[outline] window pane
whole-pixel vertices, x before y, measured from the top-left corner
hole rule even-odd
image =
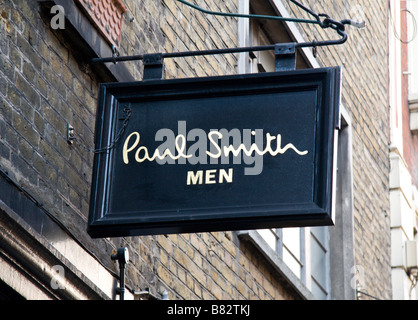
[[[326,227],[312,227],[311,230],[312,234],[316,237],[320,244],[322,244],[324,247],[328,240],[328,228]]]
[[[301,253],[300,232],[300,228],[282,228],[283,252],[283,260],[295,274],[300,278],[301,276],[301,270],[302,266],[300,261]]]
[[[316,299],[321,300],[326,300],[327,298],[327,293],[314,281],[312,281],[312,292]]]
[[[311,273],[313,278],[324,288],[326,288],[326,275],[327,271],[326,264],[326,252],[322,246],[320,245],[315,237],[311,237]]]
[[[283,254],[283,260],[286,264],[299,279],[301,276],[301,266],[298,260],[285,248],[284,247]]]
[[[300,259],[300,228],[283,228],[282,233],[283,231],[283,243],[290,252],[298,259]]]
[[[277,238],[273,230],[269,229],[261,229],[263,230],[258,230],[258,232],[271,248],[275,251],[276,251],[276,248]]]

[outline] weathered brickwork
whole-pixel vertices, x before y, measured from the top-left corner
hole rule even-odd
[[[191,51],[237,46],[237,22],[234,18],[207,16],[175,1],[170,0],[164,1],[139,1],[127,0],[126,4],[129,12],[125,15],[125,27],[121,53],[128,55],[143,53]],[[231,55],[220,55],[218,56],[205,56],[197,58],[188,58],[166,59],[165,64],[165,79],[230,74],[235,72],[236,58]],[[237,12],[236,1],[224,1],[220,2],[205,1],[205,7],[214,11]],[[140,75],[141,69],[134,66],[139,62],[127,63],[136,69],[135,78],[139,80],[143,77]],[[133,22],[128,21],[131,17],[136,17]]]
[[[0,11],[3,21],[0,32],[0,168],[22,187],[33,195],[55,218],[61,222],[76,239],[117,276],[117,264],[110,260],[111,250],[123,245],[129,247],[130,257],[127,272],[127,285],[129,290],[143,290],[150,287],[151,293],[158,295],[166,289],[170,299],[293,299],[296,295],[254,248],[239,241],[235,233],[227,232],[92,240],[86,233],[92,171],[93,154],[75,144],[69,145],[66,140],[67,124],[73,125],[79,143],[93,149],[96,104],[98,95],[98,84],[109,79],[97,78],[81,55],[63,33],[51,29],[50,24],[51,15],[42,11],[38,1],[0,0]],[[158,52],[168,52],[230,47],[237,46],[237,20],[232,18],[220,18],[203,15],[172,0],[158,1],[148,0],[144,1],[126,0],[128,11],[124,16],[121,55]],[[175,78],[231,74],[236,72],[237,59],[235,55],[224,55],[165,60],[165,78]],[[203,5],[216,11],[226,11],[237,12],[237,1],[205,1]],[[127,62],[127,66],[135,79],[142,80],[142,66],[140,62]]]
[[[363,290],[383,299],[391,298],[390,257],[389,164],[389,114],[388,89],[388,67],[387,36],[388,14],[387,1],[341,1],[305,1],[304,3],[317,12],[324,12],[337,21],[348,17],[358,21],[366,21],[366,28],[358,30],[347,25],[348,40],[344,45],[332,47],[318,48],[318,59],[322,66],[342,65],[343,74],[342,102],[350,115],[353,129],[353,168],[355,232],[355,254],[356,264],[364,270],[364,286]],[[304,26],[301,31],[307,33],[307,39],[337,39],[338,35],[332,30],[322,30],[318,27]],[[296,16],[312,17],[290,7]]]
[[[82,232],[79,228],[87,220],[91,173],[92,155],[75,148],[70,148],[66,140],[66,126],[70,122],[91,145],[93,141],[95,102],[97,91],[97,83],[89,74],[80,71],[80,67],[63,42],[52,33],[40,16],[37,1],[2,1],[0,9],[8,18],[9,28],[1,31],[1,74],[2,78],[1,115],[2,130],[1,134],[2,156],[0,160],[2,169],[33,194],[61,220],[66,222],[75,234]]]

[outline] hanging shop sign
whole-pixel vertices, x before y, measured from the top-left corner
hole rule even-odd
[[[272,73],[171,80],[152,80],[130,83],[101,84],[96,127],[96,145],[88,232],[93,237],[109,237],[281,227],[331,225],[332,221],[335,131],[339,121],[340,69],[336,67]]]

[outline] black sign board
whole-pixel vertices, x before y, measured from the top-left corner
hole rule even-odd
[[[96,148],[105,150],[95,155],[88,232],[93,237],[107,237],[230,230],[278,227],[331,225],[332,217],[335,131],[339,121],[340,69],[336,67],[271,73],[202,78],[166,80],[152,80],[129,83],[101,84],[96,129]]]

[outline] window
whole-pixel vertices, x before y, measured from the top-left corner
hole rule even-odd
[[[58,34],[62,33],[69,42],[70,47],[74,49],[74,56],[77,57],[80,63],[89,64],[90,59],[98,57],[111,57],[113,53],[112,43],[118,46],[121,29],[121,20],[111,28],[104,20],[109,19],[120,20],[125,8],[122,0],[113,0],[112,5],[109,0],[104,5],[104,2],[94,1],[101,9],[98,11],[102,12],[106,5],[109,11],[104,19],[100,19],[104,25],[94,27],[86,14],[86,10],[91,9],[87,2],[79,0],[76,1],[53,0],[51,1],[40,1],[41,13],[46,16],[46,22],[51,18],[51,9],[53,5],[60,5],[65,15],[65,26],[63,29],[57,28],[51,28]],[[90,66],[95,74],[103,78],[103,82],[115,81],[126,82],[135,80],[130,71],[124,64],[105,64],[104,67],[91,64]],[[108,14],[112,8],[113,15]],[[80,3],[77,6],[76,2]]]
[[[274,55],[272,51],[259,51],[257,52],[250,52],[249,57],[249,68],[251,73],[264,72],[273,72],[275,69],[275,59]],[[250,40],[251,46],[258,46],[267,45],[273,43],[262,28],[259,22],[254,21],[256,20],[250,20]]]
[[[307,227],[305,228],[296,228],[268,229],[258,230],[258,233],[268,245],[282,260],[287,266],[311,291],[317,299],[329,299],[329,284],[330,280],[329,269],[329,238],[328,227]]]

